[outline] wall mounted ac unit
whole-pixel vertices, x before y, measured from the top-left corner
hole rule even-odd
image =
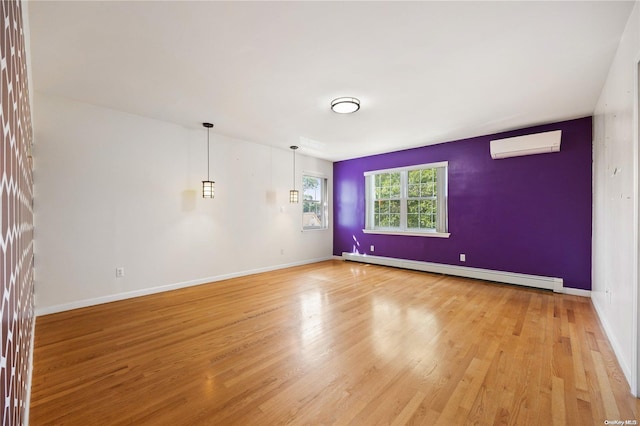
[[[490,141],[490,150],[492,159],[499,159],[518,156],[556,152],[560,151],[561,137],[561,130],[547,132]]]

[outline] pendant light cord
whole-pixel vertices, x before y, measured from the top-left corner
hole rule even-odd
[[[207,181],[210,181],[210,142],[209,140],[210,130],[211,129],[207,128],[207,169],[208,173],[207,177]]]
[[[293,183],[292,181],[293,185],[292,191],[296,191],[295,181],[296,181],[295,161],[296,157],[296,151],[298,148],[298,146],[293,146],[293,145],[289,148],[293,150]]]

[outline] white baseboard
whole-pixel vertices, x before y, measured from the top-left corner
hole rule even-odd
[[[333,255],[327,257],[312,259],[248,270],[194,280],[171,284],[115,294],[89,299],[80,300],[62,304],[37,308],[35,312],[36,317],[70,310],[138,297],[209,283],[255,274],[324,261],[333,259]]]
[[[570,295],[573,295],[582,297],[586,297],[590,298],[591,296],[591,291],[589,290],[578,289],[567,287],[563,287],[562,289],[562,293]]]
[[[632,383],[632,375],[630,365],[628,364],[621,346],[613,333],[613,329],[608,321],[603,308],[601,305],[601,298],[596,297],[592,297],[591,300],[607,338],[615,354],[617,360],[623,372],[628,384]],[[634,393],[633,388],[630,392]]]
[[[563,278],[548,277],[533,275],[491,270],[454,265],[450,265],[419,261],[410,260],[343,252],[342,257],[344,260],[348,260],[367,263],[422,271],[464,277],[505,283],[550,290],[559,293],[569,294],[586,297],[590,297],[590,291],[563,287]]]

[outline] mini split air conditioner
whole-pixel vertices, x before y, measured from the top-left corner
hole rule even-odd
[[[561,137],[561,130],[547,132],[490,141],[490,151],[492,159],[500,159],[512,157],[536,154],[556,152],[560,151]]]

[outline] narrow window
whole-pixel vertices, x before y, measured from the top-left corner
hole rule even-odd
[[[303,229],[324,229],[328,227],[328,217],[327,188],[327,178],[304,174],[303,179]]]

